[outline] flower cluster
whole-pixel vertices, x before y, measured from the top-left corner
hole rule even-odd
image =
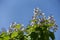
[[[17,24],[16,22],[12,22],[9,28],[8,32],[11,32],[15,30],[16,31],[21,30],[22,31],[26,30],[25,29],[23,24]]]
[[[48,19],[45,15],[45,13],[41,12],[42,11],[38,9],[40,8],[35,8],[33,12],[34,14],[32,18],[32,20],[30,24],[32,26],[34,26],[34,24],[37,24],[41,26],[42,25],[48,25],[48,29],[53,29],[53,31],[56,31],[58,27],[53,16],[49,16]]]

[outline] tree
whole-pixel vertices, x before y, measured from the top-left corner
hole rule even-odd
[[[25,27],[21,24],[17,24],[16,22],[13,22],[10,26],[8,31],[6,32],[7,31],[2,31],[0,34],[0,40],[51,40],[49,39],[54,40],[55,40],[55,36],[54,33],[57,29],[58,25],[57,25],[53,16],[49,16],[48,18],[45,16],[43,12],[40,12],[42,11],[38,9],[40,8],[35,8],[34,10],[34,14],[32,18],[32,21],[31,19],[29,26],[28,24],[26,28],[23,28]],[[52,30],[52,31],[51,32],[51,30]]]

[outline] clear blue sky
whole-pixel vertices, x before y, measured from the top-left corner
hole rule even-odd
[[[60,0],[0,0],[0,30],[3,26],[4,27],[7,29],[9,27],[10,23],[14,21],[15,22],[23,24],[26,26],[32,18],[33,14],[33,9],[37,7],[39,7],[46,15],[47,16],[52,14],[52,16],[53,14],[56,20],[56,22],[59,26],[59,30],[55,33],[56,37],[56,40],[59,40],[60,38]]]

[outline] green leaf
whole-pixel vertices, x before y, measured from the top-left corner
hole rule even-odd
[[[20,29],[21,28],[21,24],[17,24],[15,27],[16,29]]]
[[[37,40],[38,36],[38,33],[32,32],[30,35],[31,39],[33,40]]]
[[[37,22],[37,20],[35,19],[33,20],[30,21],[32,22]]]
[[[2,32],[2,34],[0,36],[3,37],[7,34],[4,32]]]
[[[26,30],[26,32],[30,34],[30,33],[35,31],[36,25],[32,26],[29,25]]]
[[[9,40],[10,37],[7,35],[4,37],[4,40]]]
[[[49,31],[49,35],[52,40],[54,40],[55,39],[54,32]]]
[[[11,34],[11,38],[13,38],[17,36],[18,34],[19,33],[15,31]]]

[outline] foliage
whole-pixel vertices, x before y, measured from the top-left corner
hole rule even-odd
[[[16,24],[16,22],[13,22],[10,26],[8,31],[3,30],[0,34],[0,40],[51,40],[49,39],[55,40],[55,36],[54,33],[57,29],[58,26],[57,25],[53,16],[49,16],[47,19],[46,16],[43,14],[45,13],[43,13],[38,9],[40,8],[35,8],[34,10],[34,14],[32,20],[29,22],[32,22],[28,25],[27,26],[25,29],[24,26],[21,24]],[[52,30],[52,31],[51,32],[51,30]]]

